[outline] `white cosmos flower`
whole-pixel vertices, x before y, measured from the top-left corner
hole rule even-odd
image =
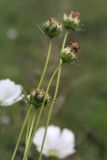
[[[56,126],[50,125],[47,130],[47,133],[44,145],[43,152],[43,153],[46,157],[50,156],[54,156],[60,159],[66,158],[68,156],[74,153],[75,151],[74,146],[75,148],[75,137],[73,132],[67,129],[63,129],[62,132],[60,128]],[[45,128],[44,127],[40,127],[37,131],[34,137],[33,142],[36,146],[38,151],[40,152],[41,148],[41,146],[43,138],[45,132]]]
[[[22,86],[20,85],[15,84],[14,82],[8,79],[4,79],[6,80],[0,80],[0,106],[9,106],[17,102],[22,99]]]

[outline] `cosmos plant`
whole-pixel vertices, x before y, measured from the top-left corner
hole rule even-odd
[[[38,160],[42,160],[43,155],[49,158],[54,156],[58,159],[62,159],[66,157],[75,153],[75,137],[73,132],[66,128],[62,130],[58,127],[53,125],[49,126],[50,121],[55,102],[56,102],[62,69],[62,67],[66,64],[77,64],[78,58],[80,51],[80,46],[78,42],[74,42],[72,41],[67,44],[67,41],[68,35],[75,31],[81,31],[81,26],[80,13],[78,12],[72,11],[68,14],[64,13],[63,21],[62,22],[57,19],[53,17],[48,20],[41,25],[39,27],[43,34],[45,34],[49,39],[49,47],[43,71],[40,78],[38,86],[35,86],[35,87],[31,92],[27,93],[24,88],[22,89],[21,85],[18,85],[8,79],[4,80],[0,80],[0,105],[3,106],[8,106],[12,105],[17,102],[23,98],[28,105],[29,103],[29,107],[18,138],[11,160],[16,160],[19,144],[22,138],[23,134],[25,138],[25,146],[22,160],[28,160],[29,153],[31,149],[32,143],[36,146],[37,150],[40,154]],[[49,59],[50,61],[51,51],[53,46],[53,42],[56,37],[59,37],[62,36],[63,40],[60,52],[58,56],[59,62],[56,67],[49,80],[47,87],[45,88],[42,87],[43,83],[45,79],[45,75],[48,69]],[[47,118],[45,127],[42,127],[38,129],[40,120],[41,120],[42,116],[43,113],[46,107],[48,107],[47,112]],[[52,97],[49,93],[52,85],[52,83],[56,77],[56,82],[53,96]],[[39,110],[37,115],[37,110]]]

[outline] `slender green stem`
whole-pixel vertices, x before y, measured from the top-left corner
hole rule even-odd
[[[37,128],[42,114],[44,107],[45,104],[43,103],[40,110],[39,114],[37,118],[36,124],[34,130],[29,144],[27,150],[26,148],[27,152],[26,150],[25,160],[26,160],[27,156],[28,156],[30,147],[33,140],[33,138],[35,134]],[[62,62],[56,69],[53,74],[48,84],[47,89],[45,95],[44,101],[45,101],[47,93],[49,92],[50,87],[53,80],[53,79],[57,73],[60,68],[62,64]]]
[[[32,108],[32,105],[30,106],[25,119],[20,132],[16,145],[16,146],[13,153],[11,160],[14,160],[15,158],[15,157],[19,144],[24,130],[29,116]]]
[[[11,160],[14,160],[15,158],[16,153],[21,139],[23,132],[25,128],[25,126],[30,115],[30,108],[32,107],[30,107],[27,114],[24,122],[22,127],[17,141],[16,146],[13,153]],[[45,64],[41,78],[39,82],[38,88],[40,88],[44,79],[44,78],[47,68],[48,65],[51,52],[52,44],[52,40],[50,40],[48,52]],[[29,131],[30,127],[29,129],[30,122],[29,123],[26,136],[26,139],[29,133]],[[30,121],[30,119],[28,120]]]
[[[33,118],[34,115],[36,118],[36,113],[35,108],[32,109],[34,109],[30,115],[29,117],[27,130],[26,137],[26,145],[27,145],[29,137],[29,135],[31,131],[30,130],[32,126],[33,122],[32,124],[33,120],[34,116]]]
[[[25,157],[26,155],[27,150],[31,136],[35,122],[36,114],[36,113],[35,111],[32,115],[32,121],[31,125],[28,136],[25,150],[24,155],[24,156],[23,160],[26,160],[27,157]]]
[[[38,87],[39,88],[40,88],[44,79],[44,78],[47,68],[49,61],[51,52],[52,44],[52,40],[50,40],[48,52],[46,60],[42,74],[42,75],[39,82]],[[29,129],[31,120],[29,117],[29,122],[27,130],[26,139],[29,133],[29,131],[30,127]]]
[[[43,139],[41,147],[41,152],[40,153],[39,160],[42,160],[42,153],[43,149],[46,136],[48,127],[50,120],[54,105],[57,95],[59,86],[61,71],[61,67],[58,72],[58,75],[56,85],[54,96],[51,104],[48,116],[46,124],[46,127]],[[63,48],[64,49],[68,34],[68,31],[65,35],[62,47],[61,52]],[[60,58],[60,64],[62,64],[62,60]]]
[[[49,43],[49,47],[47,56],[46,60],[42,74],[37,88],[39,89],[41,86],[43,82],[46,72],[48,65],[51,53],[52,45],[52,38]],[[27,137],[29,133],[29,129],[30,129],[28,124],[27,135],[26,133],[26,138],[28,138],[28,137]],[[30,140],[31,136],[30,134],[29,139],[30,142]],[[29,121],[33,121],[30,119],[29,119]],[[25,151],[24,154],[25,155],[26,155]],[[29,143],[28,141],[28,145]],[[29,123],[30,125],[30,122]],[[31,122],[31,123],[32,123],[33,122]],[[26,148],[27,150],[27,147]]]
[[[30,126],[32,121],[32,114],[29,115],[27,130],[26,135],[26,142],[27,144],[27,140],[29,135]]]
[[[52,40],[51,38],[49,45],[49,47],[47,57],[43,71],[41,78],[39,82],[38,88],[40,88],[44,79],[45,74],[47,69],[50,57],[52,45]]]

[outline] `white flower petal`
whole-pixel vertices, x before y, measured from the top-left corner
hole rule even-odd
[[[34,137],[33,142],[37,147],[37,150],[40,152],[43,138],[45,131],[45,129],[46,128],[42,127],[38,129]],[[46,146],[47,145],[45,142],[43,150],[43,154],[47,156],[47,152],[48,150]]]
[[[65,142],[66,147],[68,144],[72,144],[74,147],[75,141],[75,137],[73,132],[67,129],[63,129],[62,133],[61,134],[61,138],[60,136],[61,141]]]
[[[45,141],[43,150],[43,154],[47,156],[49,151],[55,148],[56,148],[58,140],[59,140],[61,130],[60,129],[60,128],[52,125],[48,127],[47,133]],[[43,138],[45,132],[45,128],[43,127],[42,127],[38,129],[33,140],[33,143],[37,146],[37,150],[40,151]]]
[[[12,81],[8,79],[4,80],[0,80],[0,105],[3,106],[8,106],[13,104],[22,99],[22,94],[21,96],[22,90],[22,86],[16,84]]]
[[[42,127],[37,130],[33,140],[33,143],[38,146],[42,146],[41,145],[45,131],[45,129],[46,128]]]
[[[75,152],[74,148],[75,144],[75,140],[74,133],[71,131],[67,129],[63,129],[63,130],[60,137],[60,143],[59,144],[61,145],[58,145],[59,152],[59,156],[60,158],[64,158],[69,155],[73,154]]]
[[[47,144],[49,149],[52,149],[56,147],[59,139],[60,137],[61,132],[60,128],[53,125],[50,125],[48,128],[47,132],[46,141]]]

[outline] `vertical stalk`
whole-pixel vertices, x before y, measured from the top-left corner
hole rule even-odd
[[[43,82],[46,72],[48,65],[51,53],[52,45],[52,39],[50,39],[49,45],[48,52],[46,60],[42,74],[37,88],[39,89],[41,86]],[[29,132],[28,133],[28,128],[29,128],[30,122],[29,123],[27,130],[26,138],[27,140],[27,136]],[[31,121],[30,117],[29,119],[29,121]]]
[[[24,156],[23,160],[26,160],[27,157],[25,158],[27,150],[27,147],[29,143],[32,133],[35,122],[36,114],[35,112],[33,113],[31,118],[32,118],[31,126],[29,130],[29,132],[26,143],[26,148],[25,149]]]
[[[47,57],[43,71],[41,78],[38,85],[38,88],[40,88],[43,82],[46,72],[48,65],[50,57],[52,46],[52,39],[50,39],[49,47]]]
[[[30,127],[32,119],[32,114],[30,114],[28,120],[28,122],[26,134],[26,142],[27,144],[27,140],[29,133]]]
[[[25,126],[30,115],[31,110],[30,108],[32,108],[32,107],[29,108],[29,109],[25,119],[22,127],[17,141],[16,146],[13,153],[11,160],[14,160],[15,158],[18,147],[23,133],[25,128]],[[47,56],[45,64],[42,75],[41,76],[39,83],[38,88],[40,88],[44,79],[47,68],[49,61],[51,52],[52,44],[52,40],[51,38],[49,45],[49,47]],[[27,138],[28,133],[27,131],[26,140]]]
[[[25,119],[20,132],[16,145],[16,146],[13,153],[11,160],[14,160],[15,158],[16,153],[21,139],[23,132],[25,128],[25,126],[27,122],[29,116],[31,112],[32,106],[33,105],[30,106]]]
[[[28,156],[30,147],[33,140],[33,138],[35,134],[37,128],[41,117],[42,111],[43,113],[44,104],[45,103],[43,103],[40,110],[36,123],[32,136],[30,142],[27,147],[26,152],[26,153],[23,160],[26,160],[27,156]],[[54,77],[55,77],[56,74],[59,70],[62,64],[63,63],[59,64],[59,65],[56,69],[52,75],[52,76],[48,84],[45,95],[44,102],[46,97],[46,96],[49,91],[50,87]]]
[[[39,160],[42,160],[42,153],[43,149],[46,136],[49,123],[51,117],[51,113],[52,113],[55,101],[57,96],[59,86],[61,71],[61,67],[58,72],[57,80],[56,85],[54,96],[51,104],[48,116],[46,124],[46,127],[43,139],[41,147],[41,152],[40,153]],[[66,32],[63,43],[61,51],[64,49],[68,34],[68,32]],[[60,58],[60,63],[61,65],[62,61]]]
[[[41,86],[43,82],[47,70],[47,67],[48,67],[49,59],[50,59],[51,51],[52,50],[52,39],[51,38],[49,43],[48,53],[47,56],[43,71],[39,82],[38,87],[37,87],[38,89],[41,88]],[[25,149],[25,152],[24,152],[24,158],[26,160],[27,157],[26,155],[27,155],[27,150],[31,137],[32,134],[26,133],[29,134],[29,137],[26,136],[27,138],[26,139],[28,138],[28,140],[27,140],[27,145]],[[32,125],[32,123],[35,119],[33,118],[33,120],[31,120],[32,122],[31,122]],[[32,128],[32,131],[33,131],[33,128]],[[29,119],[30,120],[30,119]],[[29,126],[28,126],[29,127]],[[34,127],[34,126],[33,126]],[[30,128],[31,129],[31,128]],[[31,132],[32,133],[32,132]]]

